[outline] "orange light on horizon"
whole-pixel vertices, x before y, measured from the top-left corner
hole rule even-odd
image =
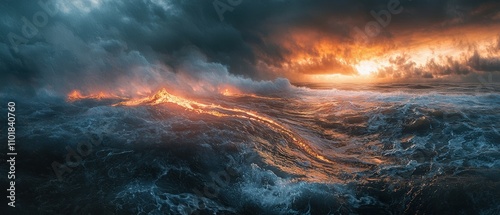
[[[424,31],[405,30],[391,31],[394,36],[373,38],[367,43],[352,41],[345,41],[342,37],[338,38],[320,31],[315,31],[308,28],[302,28],[290,29],[285,37],[279,33],[279,37],[270,37],[271,40],[290,52],[283,55],[283,60],[279,66],[268,68],[279,75],[287,78],[293,82],[336,83],[349,82],[356,83],[398,81],[423,78],[417,74],[413,74],[414,69],[423,71],[427,74],[435,73],[434,78],[440,78],[439,71],[433,71],[432,63],[444,67],[448,67],[450,59],[466,66],[468,60],[476,51],[482,55],[491,58],[498,58],[500,54],[497,48],[500,40],[498,32],[490,30],[498,28],[499,24],[473,25],[468,25],[436,29],[432,27]],[[393,76],[385,74],[392,70],[396,73],[410,75]],[[386,78],[391,76],[390,81]]]
[[[228,96],[232,95],[232,94],[229,89],[225,89],[222,93],[224,96]]]
[[[226,87],[219,87],[218,90],[219,94],[223,95],[224,96],[234,96],[241,95],[241,92],[235,88],[233,87],[228,86]]]
[[[67,97],[68,101],[74,101],[79,100],[85,97],[81,94],[81,92],[77,90],[73,90],[73,91],[69,93]]]
[[[123,99],[123,98],[113,94],[109,94],[101,91],[96,94],[83,95],[79,90],[72,90],[67,96],[67,100],[70,102],[74,102],[79,100],[92,99],[96,100],[111,99]]]
[[[368,76],[375,72],[379,69],[380,65],[373,61],[362,61],[353,67],[357,68],[356,69],[359,75]]]

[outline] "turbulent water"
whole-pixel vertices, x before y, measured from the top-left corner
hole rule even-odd
[[[41,95],[29,100],[2,96],[17,102],[18,170],[18,207],[26,211],[47,214],[499,214],[500,207],[500,86],[491,84],[384,84],[325,86],[303,84],[286,91],[269,95],[240,95],[193,98],[196,102],[184,106],[170,102],[139,102],[133,105],[124,105],[122,100],[83,100],[68,103],[64,98]],[[62,175],[58,180],[52,166],[54,162],[64,165],[66,154],[80,153],[81,161],[71,157],[71,172],[61,169]],[[97,143],[82,148],[80,143]]]

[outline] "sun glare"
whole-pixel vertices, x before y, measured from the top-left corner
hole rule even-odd
[[[356,70],[358,71],[359,75],[366,76],[371,74],[374,72],[376,72],[379,66],[377,63],[370,61],[361,61],[360,63],[355,66]]]

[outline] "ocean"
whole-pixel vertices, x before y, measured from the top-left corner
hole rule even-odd
[[[299,83],[287,90],[256,94],[223,94],[208,96],[179,96],[162,89],[155,95],[133,100],[123,98],[99,99],[86,98],[73,101],[45,92],[28,98],[2,94],[2,100],[16,101],[17,124],[16,205],[28,214],[499,214],[500,208],[500,85],[492,83],[480,84],[456,83],[342,84],[334,85]],[[1,165],[2,171],[7,169],[8,165]]]

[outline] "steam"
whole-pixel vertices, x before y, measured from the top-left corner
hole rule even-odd
[[[119,39],[110,39],[100,38],[90,41],[86,41],[63,24],[59,23],[47,29],[44,36],[48,44],[37,44],[20,48],[20,56],[31,56],[30,61],[24,61],[22,67],[28,67],[34,70],[36,79],[29,80],[34,90],[51,91],[55,94],[65,95],[75,90],[88,94],[103,92],[125,97],[141,96],[152,93],[162,87],[181,94],[194,94],[204,96],[220,93],[221,89],[231,88],[243,93],[263,94],[280,92],[288,90],[291,86],[287,79],[277,79],[273,81],[255,81],[246,77],[231,74],[227,66],[216,62],[210,62],[202,52],[195,47],[187,47],[173,54],[167,58],[161,58],[160,54],[150,50],[137,50],[130,48],[125,41]]]

